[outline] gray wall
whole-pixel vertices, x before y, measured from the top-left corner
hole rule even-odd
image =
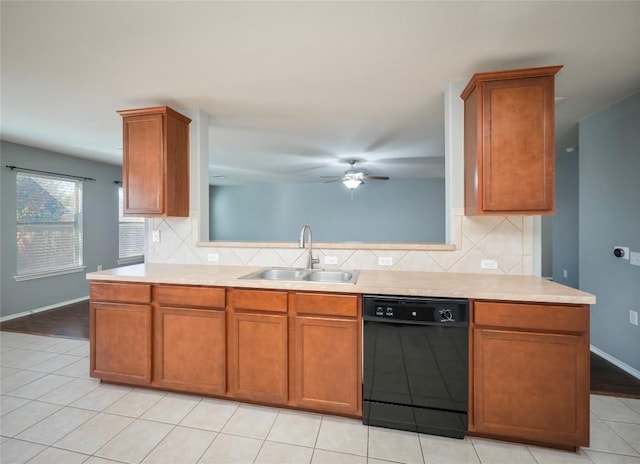
[[[429,179],[421,181],[415,180],[393,181],[370,181],[354,190],[353,195],[340,183],[317,184],[264,184],[237,186],[210,186],[210,240],[247,241],[296,241],[303,225],[312,225],[314,242],[420,243],[443,243],[445,239],[445,191],[444,179]]]
[[[15,172],[3,167],[9,165],[93,178],[97,181],[85,181],[83,185],[84,264],[87,272],[95,271],[98,264],[102,264],[104,269],[116,267],[118,255],[118,192],[113,180],[121,180],[121,167],[96,162],[2,141],[0,146],[1,160],[1,231],[0,250],[2,258],[0,272],[1,289],[0,306],[0,315],[5,316],[88,296],[88,283],[83,272],[16,282],[14,278],[16,271],[16,211]]]
[[[554,216],[550,215],[541,215],[541,276],[545,278],[553,276],[553,222]]]
[[[579,274],[580,289],[595,294],[598,299],[591,312],[591,344],[635,369],[640,371],[640,327],[629,324],[629,309],[640,311],[640,267],[630,265],[629,261],[617,259],[612,255],[613,245],[625,245],[640,253],[640,92],[580,121],[579,126],[579,167],[580,171],[579,192],[580,255]]]
[[[578,256],[579,240],[579,222],[578,218],[579,208],[579,159],[578,151],[556,157],[556,179],[555,183],[556,199],[556,214],[550,217],[552,221],[552,231],[553,281],[578,289],[579,279],[579,260]],[[562,271],[567,270],[566,279]]]

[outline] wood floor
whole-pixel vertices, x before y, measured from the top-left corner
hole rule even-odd
[[[26,333],[42,335],[53,335],[78,339],[89,339],[89,300],[15,319],[0,323],[0,330],[5,331]],[[591,392],[604,395],[635,398],[640,398],[640,380],[591,352]]]
[[[84,301],[18,318],[0,323],[0,330],[5,331],[26,333],[40,335],[53,335],[70,338],[79,339],[89,339],[89,300]]]

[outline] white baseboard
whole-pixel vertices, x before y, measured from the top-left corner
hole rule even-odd
[[[605,352],[601,350],[593,345],[590,345],[590,351],[601,357],[621,369],[640,380],[640,371],[637,370]]]
[[[90,298],[87,296],[65,301],[51,305],[22,312],[5,316],[0,318],[0,322],[2,322],[17,318],[26,316],[48,310],[87,300]]]

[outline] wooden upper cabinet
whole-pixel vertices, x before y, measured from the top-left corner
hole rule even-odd
[[[533,215],[554,213],[554,76],[563,66],[550,66],[539,68],[480,73],[474,75],[461,95],[464,102],[465,209],[465,215],[495,215],[518,214]]]
[[[189,217],[189,129],[190,119],[167,106],[149,108],[117,111],[123,117],[123,175],[124,197],[124,215],[149,217],[160,216]]]

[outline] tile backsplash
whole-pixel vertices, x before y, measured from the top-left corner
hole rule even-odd
[[[320,256],[320,267],[352,269],[382,269],[436,272],[489,273],[523,275],[533,275],[533,218],[529,216],[464,216],[462,209],[454,209],[452,213],[452,236],[456,249],[451,251],[431,250],[406,250],[326,249],[314,247],[314,256]],[[306,266],[307,251],[297,248],[226,247],[216,247],[213,242],[207,246],[197,246],[198,219],[194,216],[187,218],[149,219],[148,224],[151,229],[160,231],[161,242],[155,244],[149,240],[146,262],[154,263],[267,266]],[[497,260],[498,269],[480,269],[482,259]],[[394,263],[390,266],[379,266],[378,257],[391,257]],[[327,265],[324,261],[325,256],[337,256],[338,265]],[[218,254],[218,261],[213,263],[208,261],[208,254]],[[293,243],[297,237],[292,237]]]

